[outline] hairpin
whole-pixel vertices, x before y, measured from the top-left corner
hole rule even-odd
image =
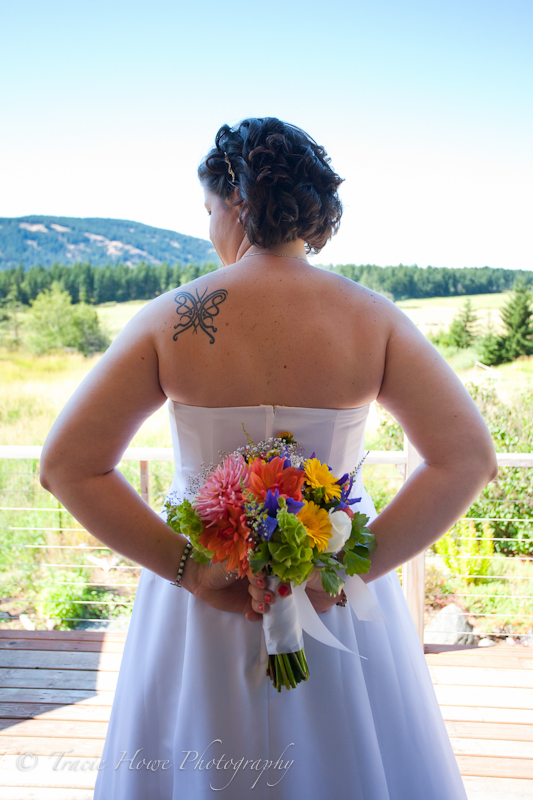
[[[224,159],[228,166],[228,170],[231,177],[232,182],[235,183],[236,177],[234,172],[231,166],[231,163],[226,152],[224,150]]]

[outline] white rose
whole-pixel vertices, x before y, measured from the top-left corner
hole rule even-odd
[[[329,517],[332,527],[332,531],[325,552],[332,553],[340,551],[351,535],[352,522],[349,516],[343,510],[338,510],[330,509],[329,513]]]

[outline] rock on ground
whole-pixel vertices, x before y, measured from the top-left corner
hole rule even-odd
[[[425,628],[424,635],[424,643],[429,644],[462,644],[467,645],[476,644],[478,638],[472,634],[473,628],[466,619],[462,611],[455,603],[451,603],[440,610],[437,614],[428,624]]]

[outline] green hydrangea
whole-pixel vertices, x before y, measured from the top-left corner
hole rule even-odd
[[[314,566],[313,561],[313,549],[310,545],[308,536],[305,528],[295,515],[289,513],[286,509],[285,499],[280,498],[280,508],[277,513],[278,526],[273,534],[271,539],[268,543],[268,548],[271,555],[271,564],[272,572],[282,580],[288,582],[293,581],[298,585],[308,578]]]
[[[189,500],[184,500],[178,505],[172,505],[168,500],[164,506],[167,513],[167,524],[177,533],[187,536],[193,545],[192,555],[194,560],[204,563],[210,562],[214,553],[203,546],[199,541],[199,537],[203,531],[203,525],[200,517],[196,509]]]

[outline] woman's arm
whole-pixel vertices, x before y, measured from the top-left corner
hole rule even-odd
[[[495,451],[488,428],[469,394],[451,368],[408,318],[391,303],[389,307],[390,330],[383,381],[377,401],[394,416],[423,459],[422,463],[394,498],[369,526],[379,546],[373,551],[371,571],[361,577],[368,583],[410,559],[428,547],[447,531],[463,515],[485,486],[497,476],[498,469]]]

